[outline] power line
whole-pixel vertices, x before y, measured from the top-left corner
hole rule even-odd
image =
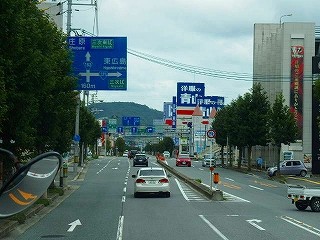
[[[263,82],[291,82],[291,76],[277,75],[267,75],[257,74],[253,75],[248,73],[232,72],[218,70],[185,64],[158,57],[153,55],[141,52],[128,48],[127,50],[128,54],[130,54],[141,59],[161,65],[178,70],[206,76],[216,78],[220,78],[229,80],[244,81],[254,81],[252,80]],[[312,81],[312,75],[304,75],[304,81]]]

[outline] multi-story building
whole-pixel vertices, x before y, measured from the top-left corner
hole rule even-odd
[[[312,87],[313,83],[312,68],[312,57],[316,55],[315,24],[308,22],[287,22],[280,24],[260,24],[258,23],[254,25],[254,41],[253,64],[253,79],[254,83],[260,82],[266,92],[271,104],[274,102],[277,94],[282,93],[285,99],[285,103],[293,113],[299,129],[299,140],[302,140],[303,155],[310,158],[312,151]],[[320,43],[317,43],[318,48]]]

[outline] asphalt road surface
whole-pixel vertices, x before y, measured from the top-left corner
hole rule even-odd
[[[252,174],[245,174],[222,168],[214,169],[220,176],[220,183],[213,187],[224,191],[225,201],[211,201],[195,191],[173,176],[170,178],[171,190],[171,197],[147,196],[139,198],[133,198],[133,179],[131,175],[136,173],[139,167],[132,167],[132,163],[126,157],[107,157],[91,161],[87,167],[87,172],[84,178],[70,183],[76,190],[55,208],[33,224],[22,226],[11,234],[7,239],[86,239],[138,240],[143,239],[157,240],[172,239],[176,240],[197,239],[205,240],[220,239],[228,240],[257,239],[265,240],[280,239],[320,239],[320,230],[319,213],[314,213],[309,209],[305,211],[298,211],[286,196],[286,185],[266,179],[266,177]],[[201,179],[204,184],[210,186],[210,172],[208,168],[203,168],[200,162],[193,162],[193,167],[180,167],[176,169],[195,179]],[[157,164],[154,157],[150,157],[150,166],[156,166]],[[169,159],[167,163],[175,168],[174,159]]]

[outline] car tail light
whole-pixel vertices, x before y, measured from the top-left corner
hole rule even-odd
[[[288,194],[288,198],[291,198],[293,196],[290,194]]]
[[[160,179],[159,182],[162,183],[168,183],[170,181],[168,179],[164,178],[162,179]]]
[[[140,178],[139,177],[136,181],[136,183],[145,183],[145,180]]]

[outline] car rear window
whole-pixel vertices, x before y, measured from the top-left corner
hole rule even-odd
[[[140,170],[140,176],[163,176],[165,175],[163,170]]]

